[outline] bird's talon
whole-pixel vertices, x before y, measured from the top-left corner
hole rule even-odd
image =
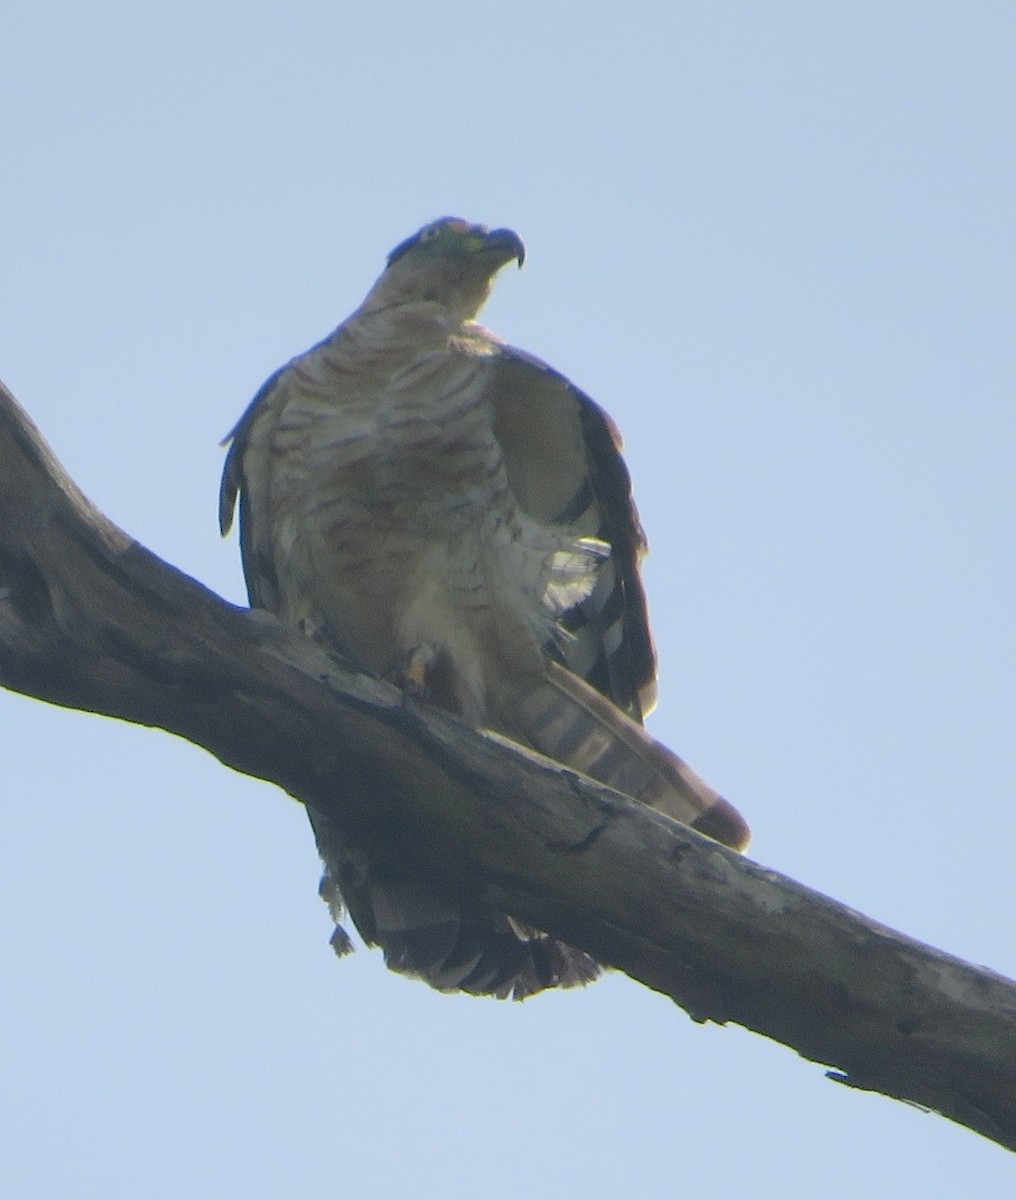
[[[402,687],[406,694],[417,699],[428,699],[432,691],[428,682],[428,671],[433,658],[433,653],[425,648],[419,647],[411,651],[402,680]]]

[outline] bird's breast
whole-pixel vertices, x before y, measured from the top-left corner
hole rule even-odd
[[[317,410],[299,414],[293,425],[299,432],[295,449],[305,480],[305,502],[339,511],[350,520],[360,512],[376,526],[387,522],[397,529],[448,533],[475,524],[478,513],[488,511],[505,497],[507,486],[499,445],[494,435],[492,415],[484,399],[481,371],[469,361],[445,362],[446,356],[430,355],[406,367],[376,387],[352,394],[343,404],[317,405]]]

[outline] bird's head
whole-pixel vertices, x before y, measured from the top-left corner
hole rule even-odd
[[[382,292],[386,302],[435,302],[444,306],[456,321],[474,318],[489,294],[493,278],[501,267],[515,259],[521,268],[525,255],[524,245],[518,235],[509,229],[491,229],[458,218],[444,217],[430,223],[397,246],[388,257],[386,269],[379,280],[374,292]]]

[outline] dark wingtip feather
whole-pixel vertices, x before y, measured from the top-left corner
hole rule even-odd
[[[220,533],[224,538],[232,527],[237,497],[241,484],[241,465],[242,449],[238,448],[240,443],[234,442],[227,453],[219,490],[218,515]]]

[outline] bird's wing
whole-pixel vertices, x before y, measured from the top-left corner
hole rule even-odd
[[[270,463],[271,445],[277,421],[285,400],[282,378],[288,370],[287,365],[275,372],[262,386],[223,443],[229,445],[220,487],[219,502],[219,526],[223,536],[231,529],[239,497],[239,521],[242,562],[251,606],[277,613],[280,608],[280,591],[275,565],[270,513],[272,468]]]
[[[633,499],[630,477],[620,453],[621,440],[615,425],[599,406],[561,374],[529,354],[504,346],[492,362],[493,383],[490,393],[495,413],[495,431],[502,448],[509,484],[523,512],[538,521],[563,528],[576,537],[594,537],[610,545],[610,558],[601,565],[594,591],[561,619],[568,634],[554,651],[573,672],[639,722],[655,705],[657,669],[640,569],[647,545]]]
[[[744,849],[751,833],[738,812],[679,758],[641,729],[642,720],[655,704],[657,671],[639,566],[647,546],[632,496],[630,476],[620,454],[620,438],[610,419],[589,397],[539,359],[506,346],[493,356],[491,394],[495,412],[495,428],[515,501],[532,519],[566,530],[575,537],[596,537],[610,546],[610,556],[600,565],[594,590],[560,619],[566,635],[549,649],[552,660],[542,681],[529,684],[511,698],[509,731],[550,757],[579,770],[734,848]]]

